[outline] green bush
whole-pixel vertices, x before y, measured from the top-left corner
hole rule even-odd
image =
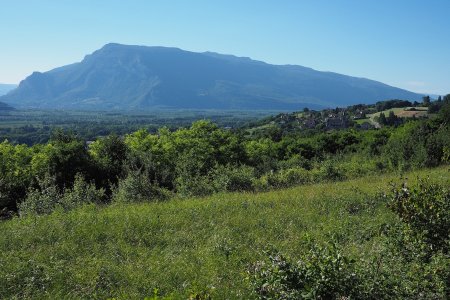
[[[217,166],[211,175],[215,178],[216,185],[225,184],[225,190],[231,192],[254,191],[255,172],[254,168],[247,166],[244,165],[240,166]]]
[[[280,188],[289,187],[294,185],[307,183],[311,181],[310,175],[308,171],[302,168],[291,168],[286,170],[282,170],[276,173],[270,173],[266,175],[268,184],[272,187],[276,188]]]
[[[95,184],[87,183],[81,174],[76,175],[73,187],[62,192],[59,189],[57,183],[56,178],[46,174],[43,179],[38,179],[38,188],[30,189],[25,200],[19,205],[19,210],[21,215],[38,214],[48,214],[52,212],[57,208],[61,208],[65,210],[69,210],[87,203],[100,203],[104,200],[105,194],[103,189],[96,189]]]
[[[254,168],[247,166],[242,166],[238,167],[232,166],[225,166],[217,165],[205,175],[196,173],[190,175],[184,172],[179,175],[176,180],[177,193],[182,197],[205,196],[221,192],[253,191],[254,189],[255,174]]]
[[[325,247],[315,245],[311,248],[310,252],[297,262],[293,263],[289,262],[285,257],[276,251],[267,251],[268,259],[253,264],[248,271],[250,284],[254,292],[259,299],[339,299],[358,298],[358,279],[355,273],[355,267],[354,262],[342,254],[334,243]]]
[[[92,203],[99,204],[105,202],[105,198],[106,198],[104,189],[97,189],[93,183],[88,183],[81,174],[77,174],[74,181],[73,188],[69,190],[66,190],[62,198],[61,203],[62,207],[66,210],[71,209],[86,203]]]
[[[344,180],[346,177],[343,170],[338,161],[332,160],[326,160],[322,162],[321,161],[318,171],[315,172],[315,181],[332,180],[330,181]]]
[[[171,197],[171,193],[163,188],[160,187],[156,184],[151,182],[148,176],[140,171],[132,171],[123,179],[118,181],[118,185],[113,191],[112,202],[145,202],[154,201],[165,200]]]
[[[417,185],[410,188],[404,183],[401,187],[393,186],[392,192],[390,196],[389,206],[400,218],[412,235],[423,240],[429,247],[432,253],[442,249],[445,253],[449,253],[450,231],[450,192],[448,188],[432,182],[428,179],[421,179]]]
[[[59,190],[56,183],[56,179],[47,174],[42,178],[38,179],[38,188],[33,189],[33,188],[29,190],[25,200],[19,205],[19,209],[20,215],[43,214],[48,214],[52,212],[58,206],[62,199],[62,195]]]

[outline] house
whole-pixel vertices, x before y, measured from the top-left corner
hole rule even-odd
[[[356,110],[355,115],[354,114],[353,119],[357,120],[358,119],[362,119],[366,118],[366,115],[364,111],[362,110],[358,110],[360,109]]]
[[[347,120],[343,117],[331,117],[327,118],[326,117],[325,124],[326,129],[330,130],[333,129],[342,129],[347,127]]]
[[[316,127],[317,123],[315,119],[311,118],[307,119],[303,121],[303,126],[306,128],[310,129],[314,129]]]

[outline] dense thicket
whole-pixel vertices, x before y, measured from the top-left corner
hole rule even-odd
[[[0,209],[7,211],[17,211],[19,203],[39,200],[38,194],[46,192],[42,183],[53,184],[56,192],[62,194],[74,191],[74,182],[79,181],[104,193],[100,200],[106,202],[123,200],[132,201],[138,199],[150,201],[167,198],[176,192],[180,196],[205,195],[221,191],[264,190],[323,180],[337,180],[385,170],[400,170],[436,166],[448,160],[450,155],[450,136],[447,104],[440,107],[440,114],[436,119],[411,121],[397,128],[387,127],[380,130],[358,131],[350,129],[338,131],[283,135],[271,134],[250,137],[243,131],[234,131],[223,129],[208,121],[194,122],[191,127],[172,131],[163,127],[153,134],[143,129],[123,137],[111,135],[88,144],[73,134],[56,131],[48,143],[31,146],[15,145],[6,141],[0,144]],[[136,195],[136,190],[140,191],[141,195]]]

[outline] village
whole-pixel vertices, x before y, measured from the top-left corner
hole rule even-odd
[[[379,129],[385,126],[398,126],[408,119],[423,118],[428,118],[429,114],[429,108],[422,103],[412,102],[407,101],[394,99],[396,100],[381,101],[371,105],[359,104],[343,108],[325,109],[321,111],[311,110],[306,107],[303,111],[288,113],[281,113],[266,120],[270,125],[275,125],[285,131],[308,130],[337,130],[349,128],[353,128],[359,130]]]

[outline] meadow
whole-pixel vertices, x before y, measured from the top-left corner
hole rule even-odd
[[[387,257],[385,230],[401,223],[400,219],[389,209],[383,193],[389,193],[392,182],[399,183],[406,181],[413,186],[419,177],[430,177],[435,182],[448,187],[450,183],[450,174],[447,166],[402,174],[376,175],[345,181],[314,184],[261,193],[221,193],[202,198],[176,199],[153,203],[146,202],[135,204],[118,203],[106,206],[90,204],[67,212],[59,209],[48,215],[34,215],[14,218],[0,224],[0,298],[67,299],[89,298],[104,299],[110,298],[123,299],[188,299],[250,299],[259,297],[255,293],[252,269],[254,264],[267,258],[267,251],[276,249],[291,261],[299,260],[312,250],[311,245],[327,245],[332,241],[339,247],[339,255],[348,257],[377,272],[368,282],[384,284],[391,291],[381,298],[396,298],[403,289],[415,267],[413,258],[407,263],[399,257]],[[423,294],[425,299],[445,295],[445,285],[440,292],[433,284],[437,295]],[[375,285],[367,288],[373,299],[377,297]],[[393,276],[402,282],[385,282]],[[376,267],[370,268],[369,262],[376,262]],[[448,256],[444,261],[449,267]]]

